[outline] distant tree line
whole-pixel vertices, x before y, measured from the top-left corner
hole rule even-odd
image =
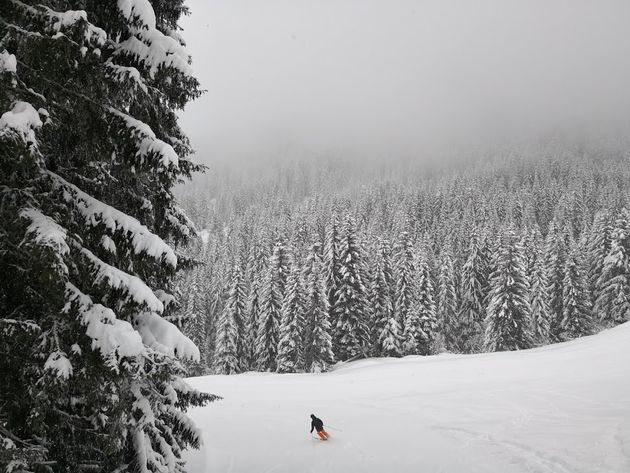
[[[184,301],[179,314],[193,321],[187,331],[203,352],[198,371],[230,374],[251,370],[290,372],[327,370],[334,363],[362,355],[375,357],[517,350],[573,339],[628,320],[630,313],[630,213],[627,209],[630,171],[625,156],[566,151],[530,160],[517,156],[468,165],[428,176],[418,173],[385,178],[362,176],[345,186],[331,185],[315,167],[304,166],[299,174],[310,190],[306,197],[301,190],[273,184],[294,180],[295,171],[279,166],[267,186],[240,184],[231,188],[201,187],[183,197],[184,204],[206,228],[204,241],[189,249],[203,263],[179,282]]]

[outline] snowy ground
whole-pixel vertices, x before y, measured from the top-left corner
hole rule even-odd
[[[366,360],[350,364],[330,373],[317,375],[284,375],[251,373],[235,376],[211,376],[189,380],[194,387],[224,396],[224,400],[190,412],[204,432],[205,448],[188,456],[192,473],[215,472],[249,473],[356,472],[508,473],[512,472],[607,473],[630,472],[630,322],[604,333],[567,343],[527,351],[467,356],[453,355]],[[311,412],[330,424],[331,441],[314,440],[309,433]]]

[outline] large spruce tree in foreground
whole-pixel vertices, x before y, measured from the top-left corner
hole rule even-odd
[[[39,0],[35,1],[5,0],[0,3],[0,268],[0,373],[0,470],[22,471],[183,472],[182,450],[200,445],[200,434],[182,411],[214,398],[191,390],[181,379],[185,372],[182,360],[198,360],[200,351],[167,319],[175,306],[172,283],[175,272],[187,263],[167,244],[184,242],[194,230],[190,221],[176,205],[172,191],[174,185],[197,169],[186,157],[192,152],[177,122],[176,111],[200,94],[197,80],[190,75],[189,58],[176,31],[178,19],[186,11],[182,1],[121,0],[117,2]]]

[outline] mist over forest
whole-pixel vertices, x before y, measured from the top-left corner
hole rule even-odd
[[[630,4],[622,0],[605,0],[595,3],[589,0],[477,1],[400,0],[395,2],[347,0],[335,1],[277,0],[265,5],[253,0],[194,0],[188,3],[191,13],[182,23],[196,74],[207,93],[187,105],[181,121],[197,152],[196,159],[205,164],[231,163],[236,167],[245,167],[282,152],[294,159],[315,157],[395,160],[402,158],[422,161],[435,154],[471,155],[468,149],[526,143],[566,136],[577,142],[590,138],[627,136],[630,74],[629,34],[625,20],[630,14]]]
[[[465,353],[526,348],[582,336],[624,319],[625,308],[611,317],[613,269],[602,265],[627,217],[628,119],[630,62],[628,33],[619,13],[630,8],[623,2],[466,2],[344,2],[279,2],[275,12],[248,1],[191,4],[192,11],[203,12],[184,25],[209,42],[198,41],[197,67],[209,94],[190,105],[181,118],[208,172],[177,191],[180,201],[203,235],[189,252],[204,263],[181,281],[184,314],[201,316],[187,331],[202,350],[201,373],[230,373],[250,370],[321,371],[355,356],[397,356],[446,352]],[[509,305],[516,332],[506,329],[501,304]],[[504,287],[505,279],[517,282],[514,289]],[[576,289],[580,300],[566,300]]]

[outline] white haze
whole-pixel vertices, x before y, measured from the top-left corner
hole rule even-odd
[[[195,73],[208,93],[188,107],[181,120],[198,152],[198,160],[207,162],[251,160],[288,149],[297,154],[324,154],[381,157],[421,157],[436,146],[456,147],[470,143],[496,142],[505,139],[527,139],[551,133],[592,134],[626,129],[630,100],[630,0],[188,0],[192,15],[182,22]]]

